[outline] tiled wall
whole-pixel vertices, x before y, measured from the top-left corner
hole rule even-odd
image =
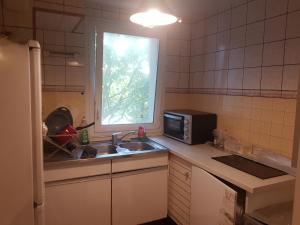
[[[218,8],[209,16],[196,22],[192,26],[191,54],[190,77],[190,88],[192,92],[236,95],[296,98],[299,72],[300,56],[300,0],[239,0],[237,1],[224,1],[228,5],[223,5],[222,9],[217,11]]]
[[[166,63],[166,87],[171,88],[176,88],[187,89],[189,86],[190,59],[190,42],[191,32],[189,24],[177,24],[169,27],[168,30],[167,54]]]
[[[85,25],[84,21],[77,26],[79,28],[71,31],[62,29],[62,20],[57,19],[57,15],[62,14],[68,15],[83,16],[93,18],[100,18],[110,22],[122,22],[124,26],[129,20],[130,11],[119,8],[114,8],[103,5],[95,4],[82,0],[0,0],[0,23],[1,31],[5,31],[9,32],[9,39],[21,43],[25,43],[30,39],[37,39],[43,48],[42,59],[43,87],[43,117],[45,118],[49,112],[59,106],[68,106],[72,111],[78,124],[78,116],[85,115],[86,106],[85,95],[80,95],[80,93],[85,91],[88,78],[88,58],[87,35],[85,31]],[[189,82],[190,46],[190,25],[184,20],[185,23],[173,25],[166,28],[168,41],[167,51],[165,80],[167,84],[175,87],[188,88]],[[63,53],[76,53],[76,58],[68,57],[63,55],[48,53],[52,51]],[[45,17],[37,15],[42,12],[53,14]],[[78,61],[77,65],[71,65],[72,61]],[[74,104],[77,97],[79,102]],[[42,27],[40,24],[47,25]]]
[[[187,108],[191,108],[197,110],[216,113],[218,117],[218,129],[225,131],[231,136],[235,137],[237,139],[242,143],[246,145],[252,145],[266,149],[285,156],[291,159],[293,147],[293,139],[295,123],[296,100],[292,99],[254,97],[240,96],[196,94],[180,94],[168,93],[166,96],[166,109]]]

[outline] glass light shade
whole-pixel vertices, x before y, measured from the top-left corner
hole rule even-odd
[[[162,12],[157,9],[150,9],[148,10],[143,12],[139,12],[132,15],[131,14],[130,21],[132,22],[143,26],[153,28],[151,27],[167,25],[172,24],[178,21],[178,19],[176,16],[166,13]]]

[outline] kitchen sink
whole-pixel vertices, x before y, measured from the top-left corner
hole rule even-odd
[[[90,154],[92,158],[94,157],[106,155],[117,154],[116,147],[110,144],[107,144],[101,143],[99,144],[91,144],[82,148],[84,150],[83,155],[83,157],[85,153],[90,153]],[[90,158],[89,156],[88,158]]]
[[[118,145],[122,148],[125,148],[131,151],[139,151],[152,150],[156,150],[154,149],[156,148],[151,145],[144,142],[126,142],[128,143],[123,143]]]
[[[147,153],[168,150],[165,147],[149,139],[144,142],[135,139],[131,139],[133,140],[120,142],[116,145],[113,145],[111,141],[93,142],[88,145],[84,145],[77,148],[72,151],[72,155],[71,157],[63,152],[58,150],[54,151],[50,151],[49,157],[45,158],[45,162],[53,162],[74,160],[87,159],[111,158],[127,155]]]

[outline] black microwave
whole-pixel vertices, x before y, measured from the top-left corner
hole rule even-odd
[[[209,141],[213,141],[213,131],[217,126],[217,118],[216,114],[198,111],[192,110],[188,110],[182,109],[184,110],[173,110],[164,112],[164,135],[182,142],[189,144],[201,144],[205,143]]]

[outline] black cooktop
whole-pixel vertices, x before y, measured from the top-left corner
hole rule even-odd
[[[245,158],[237,155],[227,155],[229,156],[213,157],[213,159],[232,167],[261,179],[266,179],[280,176],[285,175],[287,175],[287,173],[279,170],[251,160]]]

